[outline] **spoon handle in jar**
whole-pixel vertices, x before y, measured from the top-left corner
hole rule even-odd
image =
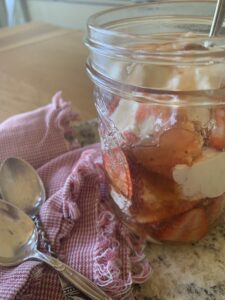
[[[36,249],[34,254],[31,258],[45,262],[57,271],[67,280],[75,286],[86,295],[93,300],[112,300],[110,297],[105,294],[102,290],[86,277],[80,273],[74,270],[59,260],[55,258],[45,254],[37,250]]]
[[[212,37],[216,35],[220,31],[222,24],[224,20],[225,12],[225,0],[217,0],[216,8],[215,11],[212,23],[210,30],[209,37]]]

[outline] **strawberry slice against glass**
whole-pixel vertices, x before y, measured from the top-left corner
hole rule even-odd
[[[139,138],[134,132],[130,131],[124,131],[122,135],[126,143],[126,144],[130,145],[134,145],[138,143],[140,139]]]
[[[177,116],[177,110],[173,108],[167,107],[162,107],[157,105],[153,105],[149,104],[139,103],[136,110],[135,117],[135,123],[136,129],[139,133],[142,139],[151,138],[151,143],[157,143],[160,135],[162,132],[167,130],[173,126],[176,120]]]
[[[216,221],[217,221],[223,212],[225,207],[225,197],[223,196],[222,196],[215,199],[211,199],[209,203],[206,207],[206,213],[208,220],[209,225],[211,225]]]
[[[219,108],[215,109],[213,113],[214,113],[215,123],[209,135],[208,143],[209,145],[210,146],[218,150],[224,150],[225,148],[225,109],[223,108]]]
[[[158,224],[172,218],[172,217],[180,214],[192,209],[201,203],[201,200],[192,201],[183,197],[178,188],[176,184],[173,180],[145,170],[139,168],[134,175],[135,179],[133,183],[133,192],[132,205],[130,209],[132,214],[139,224],[145,224]]]
[[[148,104],[140,103],[138,106],[135,117],[136,119],[136,123],[140,125],[140,124],[144,122],[152,115],[154,116],[152,111],[152,107]]]
[[[189,242],[193,242],[198,241],[206,235],[208,231],[208,223],[206,214],[204,208],[195,208],[191,210],[174,218],[167,222],[166,222],[157,229],[153,235],[153,239],[154,238],[161,241],[170,241]]]
[[[119,96],[114,96],[107,106],[108,114],[110,116],[111,116],[118,106],[120,101],[120,100]]]
[[[111,183],[116,190],[118,192],[125,196],[126,198],[131,199],[132,195],[132,182],[129,165],[125,155],[122,149],[118,147],[116,147],[111,149],[103,151],[103,158],[104,166],[106,170],[108,176]]]

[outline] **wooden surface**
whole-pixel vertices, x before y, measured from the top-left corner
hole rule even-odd
[[[45,23],[29,23],[15,27],[0,29],[0,122],[14,114],[34,109],[48,103],[56,91],[62,90],[64,99],[72,102],[74,110],[78,111],[81,115],[82,120],[87,120],[96,116],[92,94],[93,87],[91,82],[86,73],[85,66],[88,51],[83,44],[84,33],[77,30],[65,29]]]

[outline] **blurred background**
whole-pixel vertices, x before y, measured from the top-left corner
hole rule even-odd
[[[69,28],[85,29],[87,19],[90,15],[103,9],[115,7],[121,5],[149,2],[154,2],[154,0],[67,0],[63,1],[55,0],[0,0],[0,27],[8,26],[12,26],[32,21],[41,21]]]

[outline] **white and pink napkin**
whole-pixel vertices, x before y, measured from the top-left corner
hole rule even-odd
[[[54,250],[60,259],[92,280],[114,299],[122,299],[123,293],[129,293],[128,299],[133,299],[132,286],[143,282],[149,277],[150,269],[148,261],[144,255],[141,241],[133,239],[128,230],[107,208],[108,191],[106,179],[102,166],[101,150],[98,144],[80,148],[78,141],[68,142],[67,137],[75,134],[71,126],[71,122],[76,120],[78,114],[72,113],[70,104],[61,100],[61,93],[57,93],[49,105],[30,112],[14,116],[0,124],[0,161],[12,156],[20,157],[26,160],[36,168],[44,183],[47,195],[47,200],[41,209],[40,216],[47,236],[51,242]],[[9,300],[13,299],[30,300],[59,300],[64,299],[57,273],[45,264],[38,262],[28,261],[16,267],[8,268],[0,267],[0,299]]]

